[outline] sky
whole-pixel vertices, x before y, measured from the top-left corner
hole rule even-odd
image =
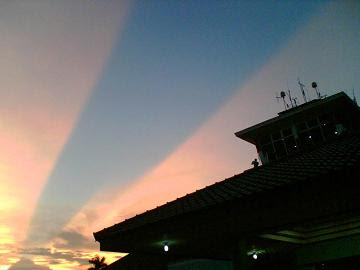
[[[99,247],[91,234],[147,210],[248,169],[256,155],[255,147],[235,137],[234,132],[275,116],[282,108],[282,104],[276,102],[276,93],[288,89],[301,101],[297,77],[305,84],[310,96],[315,98],[310,82],[316,81],[322,93],[328,95],[343,91],[360,99],[360,3],[356,1],[167,1],[128,1],[94,0],[76,1],[17,0],[0,2],[0,82],[0,133],[0,270],[39,269],[65,270],[70,269],[88,269],[88,259],[99,253],[110,263],[124,254],[99,252]]]

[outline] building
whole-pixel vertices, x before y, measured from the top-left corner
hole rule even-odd
[[[94,238],[99,242],[101,251],[112,251],[130,253],[108,267],[111,269],[169,269],[173,270],[192,269],[303,269],[357,269],[360,265],[360,174],[360,110],[356,103],[342,92],[335,95],[311,101],[284,111],[276,117],[235,133],[236,136],[255,145],[262,164],[234,176],[95,233]]]

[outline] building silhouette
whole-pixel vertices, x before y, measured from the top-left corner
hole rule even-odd
[[[253,162],[254,168],[192,193],[95,233],[94,238],[99,242],[101,251],[125,252],[130,254],[107,267],[109,269],[169,269],[173,270],[192,269],[226,269],[230,270],[255,269],[299,269],[303,270],[318,269],[360,269],[360,110],[355,101],[351,100],[344,92],[332,96],[324,97],[284,110],[276,117],[235,133],[236,136],[256,146],[261,164]]]

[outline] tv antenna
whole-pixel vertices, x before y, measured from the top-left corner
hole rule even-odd
[[[281,100],[282,98],[284,106],[285,110],[290,106],[286,103],[285,99],[286,95],[285,91],[281,91],[280,94],[280,95],[279,97],[277,93],[276,98],[278,102],[280,98]]]
[[[295,107],[299,106],[297,104],[297,97],[293,97],[295,98],[292,98],[293,104],[294,102],[294,107]]]
[[[305,85],[302,83],[301,82],[299,78],[297,79],[298,81],[298,83],[303,97],[304,101],[304,103],[307,103],[307,99],[305,91]]]
[[[297,98],[295,97],[296,98],[292,98],[290,89],[289,88],[288,84],[287,82],[288,97],[292,108],[296,107],[297,105],[297,100],[296,102]]]
[[[318,89],[318,86],[316,82],[312,82],[312,88],[314,88],[316,93],[317,98],[320,99],[321,99],[321,95]]]
[[[319,89],[318,91],[317,83],[315,82],[313,82],[312,85],[313,88],[315,89],[317,97],[318,97],[318,99],[324,98],[328,95],[321,95]]]

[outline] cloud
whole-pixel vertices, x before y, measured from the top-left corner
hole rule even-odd
[[[46,256],[50,254],[51,254],[50,249],[48,248],[40,248],[36,247],[34,248],[20,249],[19,252],[20,254],[33,255],[37,255]]]
[[[67,251],[63,250],[60,251],[56,250],[52,250],[49,248],[33,247],[35,248],[31,248],[21,249],[19,251],[20,254],[27,255],[40,256],[44,258],[50,265],[61,264],[65,261],[70,262],[76,262],[80,264],[81,265],[87,264],[89,260],[82,257],[84,256],[83,252],[78,251],[66,250]]]
[[[50,268],[45,266],[36,265],[32,260],[25,258],[21,258],[20,261],[19,261],[10,267],[8,270],[50,270]]]
[[[71,230],[64,230],[58,235],[57,239],[58,239],[62,240],[60,242],[56,242],[54,245],[55,248],[84,248],[84,247],[88,248],[94,246],[95,242],[88,239],[81,234],[75,231]]]

